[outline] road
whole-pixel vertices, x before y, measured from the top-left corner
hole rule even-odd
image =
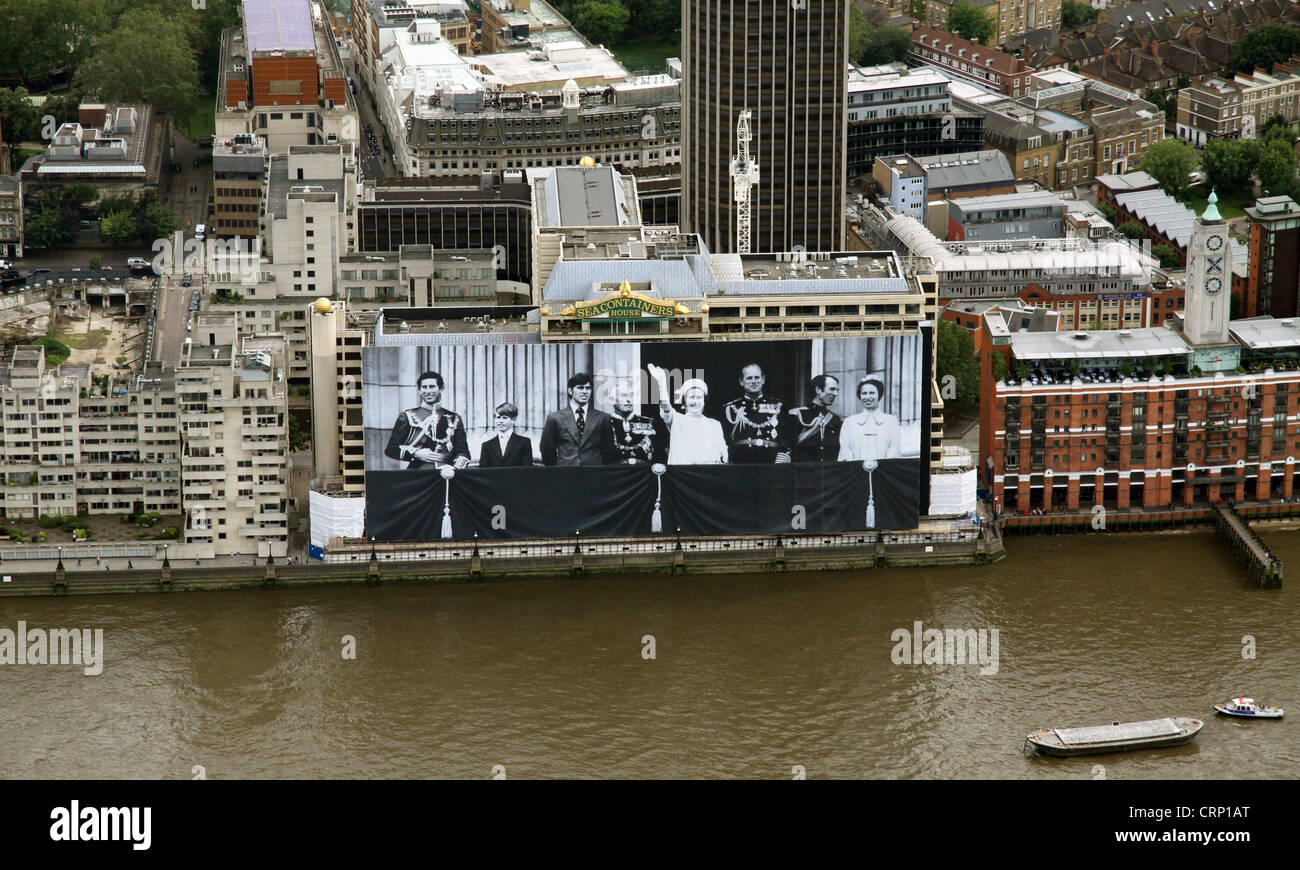
[[[386,146],[384,128],[379,118],[376,106],[361,77],[356,75],[354,61],[348,61],[347,66],[358,90],[354,97],[359,111],[360,125],[358,149],[360,149],[362,170],[366,179],[374,179],[398,175],[390,151]],[[374,156],[370,151],[365,132],[367,125],[373,125],[373,130],[378,142],[380,153]]]
[[[201,274],[193,274],[193,285],[188,288],[181,286],[182,277],[164,274],[160,280],[161,284],[154,350],[154,358],[174,366],[180,361],[185,338],[191,334],[186,328],[190,312],[189,307],[193,291],[199,291],[200,307],[203,299],[203,278]]]

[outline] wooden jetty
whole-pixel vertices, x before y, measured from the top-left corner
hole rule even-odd
[[[1236,556],[1247,568],[1253,581],[1259,586],[1266,588],[1278,588],[1282,586],[1283,562],[1276,558],[1233,507],[1229,504],[1218,503],[1214,505],[1216,530]]]

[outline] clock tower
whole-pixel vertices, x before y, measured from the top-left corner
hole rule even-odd
[[[1205,212],[1194,221],[1187,256],[1187,278],[1185,295],[1184,336],[1192,345],[1208,345],[1225,344],[1229,341],[1228,326],[1232,288],[1232,269],[1230,240],[1227,223],[1217,211],[1217,194],[1211,191]]]

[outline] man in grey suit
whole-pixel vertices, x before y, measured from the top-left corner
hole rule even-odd
[[[540,442],[540,450],[543,464],[549,466],[606,465],[611,440],[609,415],[590,407],[594,381],[589,373],[578,373],[569,378],[567,386],[568,403],[566,407],[548,415],[545,421]]]

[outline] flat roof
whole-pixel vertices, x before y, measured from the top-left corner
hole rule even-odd
[[[1025,360],[1043,360],[1150,357],[1185,354],[1189,352],[1189,346],[1178,333],[1165,326],[1148,328],[1075,332],[1015,332],[1010,334],[1009,339],[1015,358]]]
[[[313,31],[313,22],[309,0],[242,0],[249,52],[292,51],[314,51],[316,46]]]
[[[1023,209],[1055,206],[1064,208],[1064,201],[1056,194],[1050,191],[1036,191],[1028,193],[1001,194],[973,197],[961,197],[950,200],[950,208],[955,207],[963,213],[996,209]]]
[[[1231,321],[1229,325],[1229,332],[1246,347],[1254,350],[1300,347],[1300,320],[1289,318],[1258,317]]]

